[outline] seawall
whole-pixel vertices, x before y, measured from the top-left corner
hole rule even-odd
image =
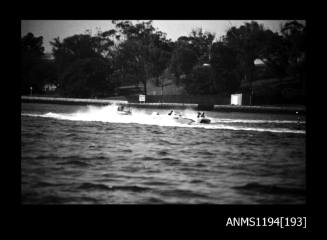
[[[43,97],[23,96],[21,98],[21,102],[40,103],[70,104],[75,105],[109,105],[113,104],[124,105],[137,108],[175,109],[190,109],[204,111],[236,112],[269,113],[278,113],[293,114],[298,111],[301,114],[305,114],[306,110],[305,106],[249,106],[241,105],[243,106],[225,105],[209,105],[176,103],[130,103],[127,101],[119,100],[97,99],[66,98]]]
[[[118,104],[128,104],[128,101],[117,100],[97,99],[92,99],[72,98],[68,98],[48,97],[41,97],[25,96],[21,96],[21,101],[23,102],[42,103],[52,103],[59,104],[78,105],[86,105],[90,104],[95,105],[99,105]]]

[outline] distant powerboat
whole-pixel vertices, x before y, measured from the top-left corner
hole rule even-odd
[[[171,110],[168,114],[169,117],[175,121],[182,124],[190,124],[197,123],[210,124],[211,120],[205,117],[204,114],[205,113],[198,113],[197,119],[193,119],[184,117],[181,113],[176,113],[175,111]],[[158,113],[160,112],[154,112],[150,115],[155,118],[159,118],[162,116]]]
[[[201,114],[199,111],[197,117],[197,122],[199,123],[210,124],[211,122],[211,120],[205,117],[204,112]]]
[[[171,112],[167,114],[171,117],[177,122],[183,124],[191,124],[195,122],[193,119],[183,117],[182,114],[178,114],[172,110],[171,111]]]
[[[177,120],[178,119],[182,118],[182,115],[180,114],[178,114],[174,111],[172,109],[170,113],[168,113],[168,117],[169,116],[172,118]]]
[[[117,109],[117,113],[123,115],[131,115],[132,113],[130,109],[131,108],[127,108],[124,106],[119,106]]]

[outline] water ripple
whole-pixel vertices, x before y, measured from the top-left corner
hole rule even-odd
[[[305,129],[296,130],[296,116],[260,114],[251,114],[207,112],[216,123],[206,126],[192,125],[184,126],[162,122],[160,126],[146,117],[151,117],[151,110],[143,110],[136,114],[136,120],[130,117],[124,118],[116,116],[110,120],[111,116],[110,107],[83,107],[49,104],[23,104],[21,122],[21,195],[23,204],[86,204],[148,203],[153,204],[180,203],[215,203],[230,204],[305,203],[306,167],[305,163],[306,151],[306,140]],[[150,124],[141,124],[144,119]]]
[[[117,190],[124,191],[141,192],[150,190],[150,188],[135,186],[108,186],[104,184],[85,183],[83,183],[78,187],[79,189],[92,190],[96,190],[115,191],[119,191]]]

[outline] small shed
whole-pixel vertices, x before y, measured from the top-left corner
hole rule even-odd
[[[231,105],[242,105],[242,94],[232,94],[231,97]]]

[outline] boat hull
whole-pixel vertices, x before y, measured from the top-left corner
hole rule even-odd
[[[202,119],[201,119],[197,122],[205,124],[210,124],[211,120],[209,119],[204,118]]]
[[[129,111],[118,111],[118,114],[123,115],[130,115],[133,114]]]

